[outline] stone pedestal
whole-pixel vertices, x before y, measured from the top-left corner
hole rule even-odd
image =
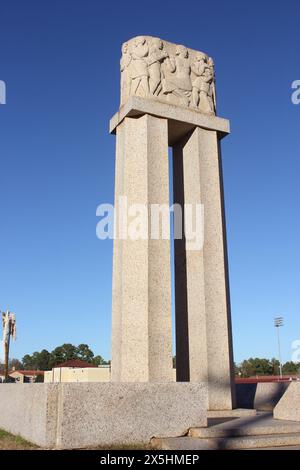
[[[300,400],[300,385],[299,381],[291,382],[288,388],[274,408],[274,418],[280,420],[287,420],[296,421],[300,422],[300,408],[299,404]]]
[[[178,383],[59,383],[55,384],[0,384],[0,428],[19,436],[44,448],[69,449],[96,447],[121,449],[148,446],[152,437],[167,437],[185,435],[190,427],[202,427],[207,425],[206,399],[207,391],[204,384]]]

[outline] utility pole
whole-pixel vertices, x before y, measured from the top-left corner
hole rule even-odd
[[[282,371],[281,351],[280,340],[279,329],[282,325],[283,327],[283,317],[277,317],[275,318],[274,319],[274,325],[276,329],[277,327],[277,334],[278,348],[279,362],[280,374],[280,378],[281,380],[283,376]]]
[[[5,365],[4,363],[5,371],[5,382],[8,382],[8,377],[9,369],[8,371],[9,361],[9,355],[10,339],[11,335],[13,339],[16,340],[16,319],[14,314],[7,310],[6,312],[2,312],[3,337],[4,357]]]

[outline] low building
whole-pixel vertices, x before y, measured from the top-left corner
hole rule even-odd
[[[57,383],[62,382],[66,383],[75,382],[110,382],[110,365],[95,366],[86,362],[79,360],[72,360],[64,363],[60,364],[55,367],[50,371],[45,371],[44,376],[44,383]]]
[[[36,382],[38,376],[42,375],[43,377],[44,375],[44,371],[30,370],[13,370],[9,372],[9,377],[15,381],[15,383],[32,383]]]

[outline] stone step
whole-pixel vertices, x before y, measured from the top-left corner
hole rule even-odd
[[[258,412],[254,409],[236,408],[238,409],[228,410],[208,410],[207,414],[208,418],[236,418],[250,416],[256,416]]]
[[[161,450],[242,450],[251,449],[278,448],[288,446],[300,446],[300,433],[298,434],[275,434],[256,436],[251,436],[220,438],[214,438],[204,439],[189,437],[167,438],[157,439],[159,438],[153,438],[151,442],[153,448]]]
[[[198,438],[215,438],[232,437],[253,436],[272,435],[293,434],[300,433],[300,423],[290,421],[274,420],[270,414],[262,413],[254,417],[227,420],[215,419],[208,419],[208,428],[190,428],[188,435],[189,437]]]

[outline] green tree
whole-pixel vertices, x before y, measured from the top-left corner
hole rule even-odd
[[[240,377],[242,374],[241,369],[241,365],[238,364],[234,362],[234,372],[236,377]]]
[[[38,365],[37,369],[40,370],[50,370],[50,363],[51,355],[49,351],[45,349],[43,349],[39,354],[37,360],[37,365]]]
[[[296,363],[291,361],[287,362],[283,365],[283,374],[286,375],[295,375],[299,374],[300,370],[300,363]]]
[[[94,357],[91,362],[96,366],[102,365],[106,365],[109,363],[103,359],[102,356],[98,355]]]
[[[69,360],[78,359],[77,351],[77,347],[69,343],[66,343],[61,346],[55,348],[51,353],[50,361],[49,362],[50,368],[54,367],[59,364]]]
[[[23,357],[22,361],[23,365],[23,368],[27,370],[32,369],[34,369],[33,364],[33,359],[31,355],[27,354]]]
[[[77,348],[77,355],[78,359],[91,363],[93,362],[94,354],[87,344],[79,344]]]
[[[23,365],[22,362],[15,358],[12,358],[9,362],[9,369],[11,369],[15,368],[15,370],[21,370],[23,369]]]
[[[277,358],[272,358],[270,362],[272,367],[272,375],[280,375],[280,364],[279,360],[275,359]]]
[[[94,354],[87,344],[82,344],[75,346],[69,343],[66,343],[55,348],[51,353],[45,349],[39,352],[35,351],[32,355],[27,354],[23,357],[22,362],[23,368],[29,370],[49,370],[56,366],[66,361],[79,359],[95,365],[96,366],[109,364],[99,355],[94,357]]]
[[[270,360],[262,358],[250,358],[247,360],[245,360],[241,363],[240,368],[241,373],[242,377],[249,377],[259,375],[272,375],[273,373],[273,369],[274,365],[272,364]]]

